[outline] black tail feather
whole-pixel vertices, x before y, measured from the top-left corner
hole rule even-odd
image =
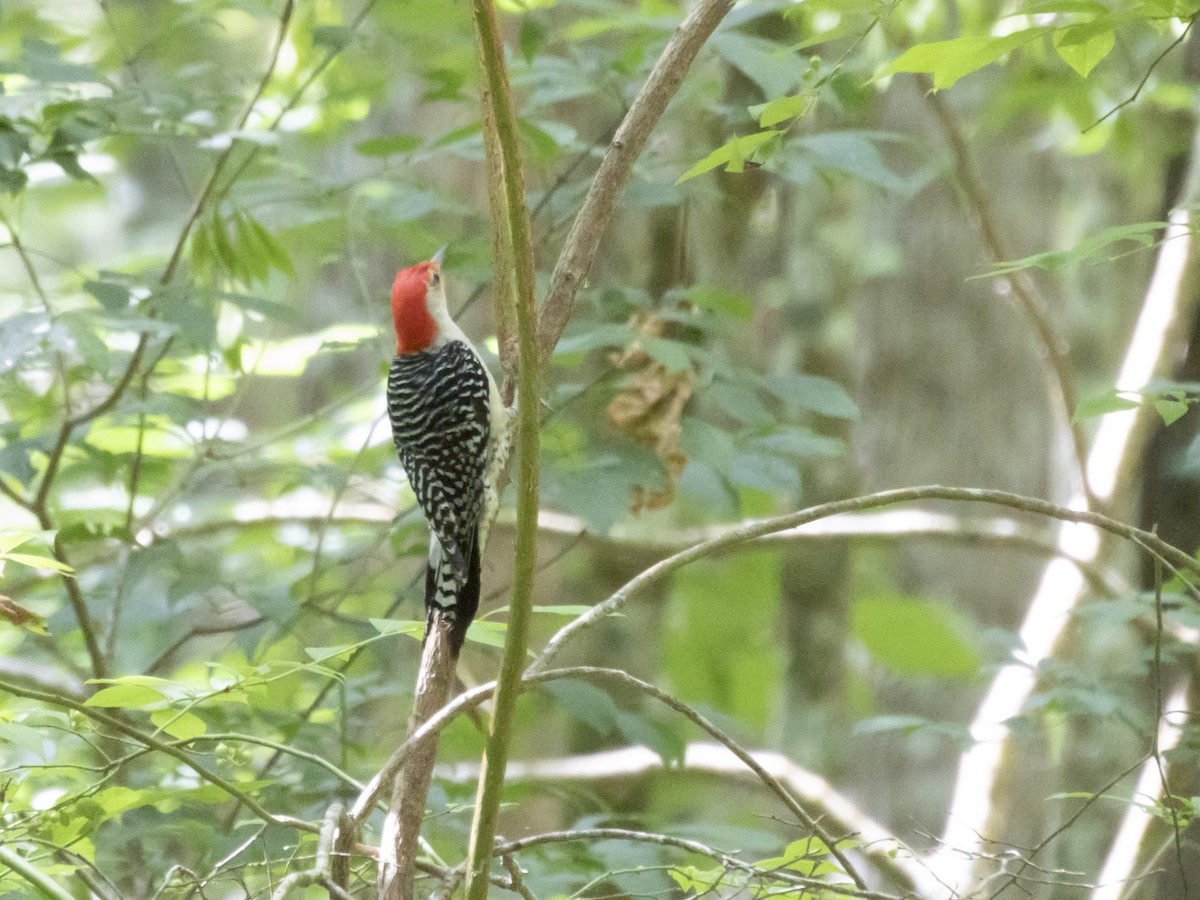
[[[465,582],[455,569],[453,562],[444,560],[440,565],[442,569],[441,578],[455,581],[458,589],[454,592],[455,601],[451,607],[437,602],[439,593],[445,596],[445,589],[439,591],[439,575],[433,565],[427,565],[425,585],[425,602],[427,613],[426,640],[433,627],[435,614],[439,614],[450,623],[449,639],[453,655],[457,658],[465,641],[467,631],[478,610],[481,590],[481,568],[478,537],[476,533],[469,542],[470,551],[467,561]]]

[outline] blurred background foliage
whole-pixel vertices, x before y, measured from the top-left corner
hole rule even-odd
[[[331,799],[355,794],[401,738],[417,657],[426,530],[392,450],[381,389],[391,355],[387,292],[394,272],[448,245],[447,272],[466,332],[483,341],[493,333],[483,148],[467,5],[458,2],[11,0],[0,11],[0,591],[17,604],[0,633],[0,678],[110,711],[187,751],[273,811],[317,822]],[[995,487],[1062,501],[1074,476],[1037,338],[996,279],[957,165],[915,71],[934,79],[974,158],[989,208],[1017,259],[1054,250],[1036,275],[1085,397],[1110,389],[1155,258],[1145,247],[1177,197],[1193,136],[1196,89],[1191,42],[1160,58],[1195,14],[1194,3],[758,1],[737,6],[706,48],[643,154],[545,382],[541,541],[535,643],[656,560],[716,527],[881,488],[929,482]],[[904,840],[925,848],[941,826],[970,716],[996,666],[1008,660],[1045,551],[892,536],[785,539],[694,564],[573,645],[564,660],[617,666],[656,683],[710,715],[751,748],[775,749],[824,776]],[[312,837],[262,823],[174,758],[140,751],[64,705],[0,693],[0,839],[83,896],[261,896],[312,853]],[[519,111],[541,279],[547,277],[600,155],[682,12],[665,1],[542,0],[501,5]],[[1088,608],[1016,731],[1037,766],[1008,797],[1013,841],[1030,844],[1071,812],[1052,793],[1095,789],[1142,753],[1156,719],[1136,562],[1117,556],[1118,593]],[[630,823],[768,856],[799,836],[762,798],[725,779],[673,772],[606,778],[515,782],[503,833]],[[531,759],[643,744],[674,765],[696,732],[632,695],[565,681],[533,692],[519,707],[517,756]],[[550,847],[521,856],[536,896],[648,896],[670,891],[678,851],[602,843]],[[502,636],[513,517],[506,511],[485,565],[485,609],[459,668],[468,685],[491,678]],[[451,866],[462,860],[474,785],[447,770],[431,794],[430,851]],[[1075,825],[1039,862],[1095,874],[1120,812],[1115,803]],[[444,736],[447,763],[479,758],[479,724],[462,718]],[[27,882],[0,866],[0,896],[26,896]],[[1108,228],[1131,225],[1134,240],[1080,242]],[[1184,485],[1193,466],[1177,452],[1164,471]],[[1190,647],[1163,648],[1180,669],[1195,665]],[[374,878],[358,859],[363,896]]]

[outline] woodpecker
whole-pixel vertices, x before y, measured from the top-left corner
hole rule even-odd
[[[392,309],[397,343],[387,382],[387,402],[395,446],[417,500],[429,522],[431,534],[425,589],[428,636],[436,610],[450,621],[451,650],[457,657],[480,600],[480,559],[498,502],[497,480],[507,458],[509,416],[493,378],[475,347],[449,315],[441,271],[442,250],[432,259],[399,271],[392,286]]]

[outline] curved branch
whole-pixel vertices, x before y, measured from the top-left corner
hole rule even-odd
[[[493,856],[502,858],[530,847],[556,843],[568,843],[598,840],[613,840],[652,844],[670,847],[709,857],[728,869],[735,869],[753,877],[769,878],[798,886],[818,888],[822,895],[856,897],[865,900],[902,900],[894,895],[851,888],[812,878],[807,878],[781,868],[765,870],[739,859],[731,854],[708,846],[696,841],[667,835],[619,828],[594,828],[536,834],[495,846]]]
[[[817,820],[803,808],[783,783],[734,740],[694,709],[652,685],[620,670],[581,666],[525,674],[521,682],[522,690],[528,685],[565,678],[581,678],[614,681],[637,690],[676,711],[695,724],[723,746],[748,768],[785,806],[788,810],[824,841],[845,871],[861,890],[865,890],[865,883],[843,851],[837,847],[837,842]],[[494,691],[495,681],[465,692],[421,725],[392,755],[356,799],[349,813],[349,818],[359,827],[371,813],[390,782],[422,744],[435,738],[455,718],[466,710],[480,705]]]
[[[526,671],[532,673],[543,670],[571,636],[618,610],[635,594],[679,568],[705,556],[756,538],[836,515],[920,500],[941,500],[985,503],[1007,507],[1068,522],[1087,524],[1135,543],[1173,567],[1200,577],[1200,562],[1160,539],[1157,535],[1093,512],[1067,508],[1038,499],[996,490],[944,487],[935,485],[891,490],[854,498],[822,504],[805,510],[749,524],[693,546],[655,564],[638,575],[605,600],[555,633]]]

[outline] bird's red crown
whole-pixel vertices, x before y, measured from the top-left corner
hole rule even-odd
[[[440,264],[434,259],[400,270],[397,275],[392,286],[392,308],[397,341],[397,354],[420,352],[428,348],[437,336],[437,325],[429,311],[427,303],[427,293],[431,280],[440,272]]]

